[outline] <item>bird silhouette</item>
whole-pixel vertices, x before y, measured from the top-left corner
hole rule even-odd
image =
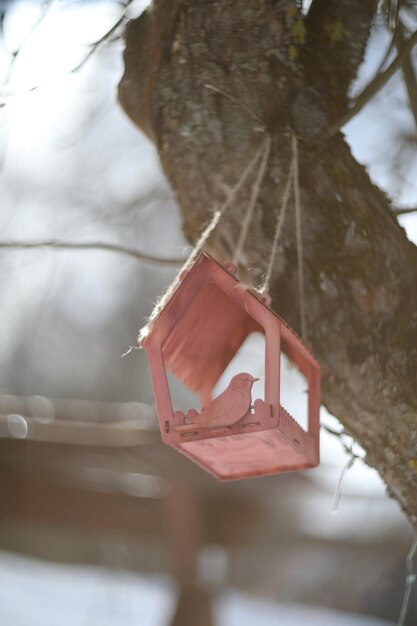
[[[241,373],[236,375],[232,378],[228,387],[206,407],[202,411],[197,420],[198,424],[205,427],[214,427],[231,426],[244,417],[249,410],[251,405],[251,390],[253,383],[259,379],[247,373]]]

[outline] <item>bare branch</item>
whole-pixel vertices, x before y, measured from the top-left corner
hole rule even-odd
[[[29,31],[21,42],[20,46],[11,52],[10,53],[10,61],[8,69],[2,86],[6,86],[9,83],[17,60],[27,42],[35,32],[38,28],[47,15],[48,12],[53,3],[53,0],[45,0],[42,4],[40,13],[38,17],[33,24]],[[0,105],[4,107],[4,103]]]
[[[128,21],[127,12],[129,6],[134,0],[127,0],[123,5],[124,9],[118,20],[98,39],[89,45],[88,51],[78,64],[69,71],[69,75],[74,74],[81,70],[88,61],[102,45],[111,40],[111,38],[124,23]],[[15,50],[12,54],[12,58],[7,75],[3,83],[3,87],[9,83],[15,62],[23,47],[23,45],[29,37],[36,29],[44,18],[50,5],[54,0],[48,0],[46,8],[44,8],[42,13],[21,45],[19,49]],[[47,85],[47,82],[34,85],[23,91],[25,95],[36,91]],[[6,106],[7,100],[11,97],[7,95],[0,102],[0,108]]]
[[[352,106],[337,122],[330,126],[327,137],[329,138],[336,134],[341,128],[357,115],[362,108],[382,89],[399,68],[400,69],[408,58],[411,51],[417,43],[417,30],[406,41],[394,60],[382,73],[378,73],[374,78],[354,100]]]
[[[414,213],[415,212],[417,212],[417,207],[412,207],[414,208],[400,208],[396,209],[394,208],[393,207],[392,212],[397,216]]]
[[[124,5],[124,10],[120,17],[110,29],[105,33],[97,40],[91,44],[89,49],[87,53],[83,59],[69,72],[72,74],[78,72],[87,62],[94,54],[98,49],[101,46],[109,40],[125,22],[127,19],[127,10],[129,6],[133,0],[128,0]]]
[[[413,116],[415,124],[417,128],[417,82],[410,54],[408,54],[404,61],[402,68],[402,72],[407,93],[410,109]],[[405,39],[404,28],[401,20],[398,20],[394,32],[394,40],[397,50],[400,51],[405,45]]]
[[[377,8],[376,0],[365,2],[361,0],[349,0],[349,2],[340,2],[340,0],[314,0],[305,20],[305,26],[307,30],[306,44],[301,51],[305,73],[306,85],[313,88],[323,98],[331,120],[337,120],[345,111],[349,102],[348,91],[351,84],[357,74],[358,69],[363,60],[372,24]]]
[[[162,258],[147,254],[134,249],[114,244],[102,242],[69,242],[49,240],[32,242],[28,241],[0,241],[0,248],[11,249],[26,249],[47,248],[60,249],[83,250],[102,250],[126,255],[143,262],[161,266],[180,266],[185,262],[185,258]]]

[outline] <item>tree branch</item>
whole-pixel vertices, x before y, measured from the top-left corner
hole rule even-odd
[[[337,120],[345,110],[348,103],[348,90],[357,73],[358,68],[363,60],[373,19],[377,9],[377,1],[352,0],[340,2],[340,0],[313,0],[312,6],[305,20],[307,35],[303,61],[306,84],[314,88],[323,98],[328,109],[330,120]]]
[[[410,108],[413,117],[415,125],[417,129],[417,83],[413,65],[412,63],[411,54],[409,53],[404,60],[402,67],[402,71]],[[394,40],[398,53],[404,48],[406,42],[403,25],[400,19],[398,19],[394,32]]]
[[[59,249],[82,250],[100,250],[122,254],[143,262],[161,266],[180,266],[185,262],[185,258],[162,258],[147,254],[134,249],[114,244],[102,242],[66,242],[55,240],[45,240],[36,242],[26,241],[0,241],[0,248],[7,249],[31,249],[46,248]]]
[[[414,213],[415,212],[417,212],[417,207],[412,207],[414,208],[395,208],[391,209],[393,213],[397,216]]]
[[[124,9],[118,20],[98,39],[90,44],[87,52],[83,58],[68,72],[70,75],[79,72],[102,45],[111,40],[112,36],[125,25],[128,20],[127,11],[129,6],[135,0],[127,0],[123,3]],[[5,78],[1,87],[6,87],[10,81],[16,61],[28,39],[37,28],[46,16],[48,11],[54,0],[47,0],[42,12],[21,44],[19,48],[14,51],[11,55],[11,61]],[[36,91],[44,86],[48,83],[42,83],[33,85],[22,92],[28,94]],[[0,103],[0,108],[5,107],[9,98],[14,96],[14,94],[4,96]]]
[[[11,52],[9,54],[11,59],[9,65],[9,66],[2,84],[1,87],[7,86],[11,79],[16,62],[27,42],[35,32],[41,24],[46,17],[54,1],[55,0],[46,0],[42,4],[39,16],[38,17],[33,24],[30,29],[21,42],[20,46]],[[0,106],[4,106],[4,103],[1,103]],[[1,34],[4,35],[3,31]]]
[[[354,100],[351,107],[337,122],[330,126],[327,136],[329,138],[335,135],[339,130],[359,113],[365,105],[369,103],[372,98],[383,88],[396,72],[407,60],[411,51],[417,43],[417,30],[408,38],[404,45],[398,53],[396,57],[386,69],[381,73],[377,74],[374,78]]]
[[[124,10],[119,18],[108,31],[107,31],[98,39],[90,45],[90,49],[85,56],[75,67],[71,69],[70,73],[77,73],[81,69],[103,44],[110,40],[111,37],[126,23],[127,19],[127,10],[129,6],[134,0],[127,0],[124,4]]]

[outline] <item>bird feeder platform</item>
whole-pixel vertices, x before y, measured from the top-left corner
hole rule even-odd
[[[238,280],[232,263],[220,264],[206,252],[202,252],[191,267],[184,271],[176,288],[142,334],[141,345],[147,353],[163,442],[174,447],[220,480],[230,480],[310,468],[319,464],[320,367],[307,348],[294,332],[270,307],[269,297],[250,289]],[[255,331],[265,335],[264,398],[251,399],[251,387],[255,377],[245,372],[235,377],[222,395],[212,400],[212,392],[217,382],[247,337]],[[306,378],[308,385],[308,427],[306,432],[280,403],[280,360],[282,350]],[[200,398],[202,408],[185,412],[173,409],[167,373],[171,373]]]

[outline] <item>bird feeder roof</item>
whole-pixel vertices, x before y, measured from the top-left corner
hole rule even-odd
[[[213,387],[248,335],[253,332],[264,332],[267,324],[270,338],[276,333],[278,342],[281,333],[281,343],[285,353],[303,370],[307,361],[318,365],[307,349],[294,334],[280,317],[271,310],[261,295],[249,289],[237,279],[229,265],[223,266],[206,252],[202,252],[191,267],[182,273],[178,284],[169,298],[152,318],[140,343],[146,349],[161,350],[166,368],[177,378],[205,402],[210,398]]]

